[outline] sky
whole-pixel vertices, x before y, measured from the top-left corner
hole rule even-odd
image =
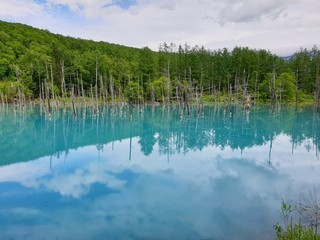
[[[187,43],[191,46],[199,45],[212,50],[217,50],[225,47],[231,49],[236,46],[270,50],[271,52],[281,56],[288,56],[303,48],[311,49],[315,45],[320,47],[320,0],[315,0],[0,0],[0,19],[4,21],[23,23],[37,28],[46,29],[51,32],[73,37],[103,41],[134,47],[148,47],[154,50],[158,50],[160,44],[165,42],[179,44]]]

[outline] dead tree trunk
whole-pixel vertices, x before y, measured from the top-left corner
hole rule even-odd
[[[176,99],[178,106],[179,104],[179,95],[178,86],[176,86]]]
[[[85,94],[83,84],[82,73],[80,76],[81,86],[81,88],[82,100],[85,105],[86,100],[85,102]]]
[[[246,71],[244,68],[243,73],[243,84],[242,82],[243,87],[243,91],[242,104],[243,106],[243,103],[247,100],[248,94],[248,90],[247,88],[248,84],[248,80],[249,76],[247,79]]]
[[[4,103],[4,96],[2,92],[1,93],[1,98],[2,106],[6,105]]]
[[[111,96],[112,102],[112,106],[114,106],[114,88],[112,75],[110,73],[110,86]]]
[[[96,116],[96,108],[95,110],[96,104],[94,102],[93,88],[91,83],[90,85],[91,95],[91,103],[93,110],[93,114],[91,115]]]
[[[96,56],[96,71],[95,76],[96,74],[95,85],[95,97],[97,105],[98,103],[98,59]]]
[[[72,85],[71,94],[72,101],[73,113],[73,114],[75,118],[77,114],[76,113],[75,103],[74,90],[74,85]]]
[[[61,60],[61,71],[62,75],[61,84],[61,88],[62,98],[64,106],[65,106],[65,77],[64,66],[64,62],[65,61]]]
[[[228,80],[228,95],[229,109],[228,108],[230,115],[232,112],[231,108],[232,96],[232,86],[231,82],[230,85]]]
[[[154,91],[154,87],[152,84],[151,91],[151,95],[152,105],[155,105],[155,98]]]
[[[203,93],[203,87],[201,87],[200,96],[199,101],[198,112],[198,116],[199,116],[201,112],[203,115],[203,97],[202,99]]]
[[[103,92],[104,88],[103,83],[103,78],[101,74],[99,77],[100,82],[99,95],[100,100],[102,103],[103,97]]]
[[[50,102],[50,97],[49,82],[48,84],[49,78],[49,74],[48,70],[47,61],[45,65],[46,69],[46,75],[44,89],[45,87],[44,91],[45,89],[45,97],[48,105],[48,109],[49,115],[51,111]]]
[[[78,72],[76,72],[77,78],[76,76],[77,81],[75,82],[77,82],[76,89],[76,94],[77,92],[76,97],[79,98],[82,96],[80,92],[81,92],[81,88],[80,84],[81,84],[79,81],[79,76]]]
[[[50,99],[49,92],[49,88],[48,84],[45,86],[46,90],[46,97],[48,105],[48,109],[49,115],[50,117],[51,111]]]
[[[256,72],[255,84],[255,88],[254,92],[255,90],[254,95],[254,108],[256,105],[257,91],[258,76],[258,72]]]
[[[53,102],[55,100],[54,87],[53,75],[52,64],[50,64],[50,71],[51,75],[50,73],[51,77],[51,84],[52,98]]]
[[[41,86],[41,90],[40,94],[42,95],[42,103],[45,110],[46,110],[45,94],[44,88],[44,84],[42,81]]]
[[[180,97],[179,110],[180,119],[182,119],[183,115],[183,107],[184,109],[183,105],[184,107],[183,98],[183,89],[180,85],[178,88],[178,92],[180,93]]]
[[[105,85],[106,85],[105,90],[105,94],[106,104],[108,104],[108,79],[106,75],[105,77],[106,80]]]
[[[315,98],[315,107],[317,112],[319,112],[320,104],[320,65],[317,65],[316,81],[316,85]]]
[[[167,77],[167,103],[168,107],[170,104],[170,84],[171,86],[170,79],[170,65],[168,61]]]
[[[296,97],[295,95],[296,102],[295,109],[297,113],[298,107],[298,82],[299,84],[298,77],[298,72],[297,70],[296,79]]]
[[[273,110],[274,110],[276,102],[276,94],[275,79],[276,78],[275,75],[275,71],[273,68],[273,72],[271,80],[270,78],[269,87],[270,94],[271,106]]]
[[[192,98],[193,96],[193,87],[192,74],[192,70],[190,65],[189,70],[189,78],[190,92]]]

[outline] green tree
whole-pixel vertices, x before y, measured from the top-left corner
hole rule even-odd
[[[281,94],[281,98],[286,101],[293,101],[295,98],[296,89],[295,86],[295,76],[291,73],[283,73],[277,78],[276,79],[276,91],[278,96],[280,97]]]
[[[125,90],[125,97],[132,103],[137,103],[143,99],[143,90],[139,84],[139,83],[131,81],[130,81],[126,87]]]

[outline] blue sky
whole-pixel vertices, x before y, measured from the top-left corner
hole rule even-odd
[[[0,0],[0,19],[6,21],[24,23],[35,27],[70,36],[109,42],[135,47],[143,47],[147,46],[154,50],[158,49],[159,44],[165,42],[173,42],[177,44],[187,43],[192,46],[197,44],[213,50],[226,47],[230,49],[236,46],[245,46],[258,49],[266,49],[283,56],[292,54],[301,47],[310,49],[314,45],[320,46],[320,1],[315,0],[200,0]]]
[[[137,4],[137,1],[133,0],[113,0],[111,4],[107,4],[107,6],[113,5],[117,5],[121,7],[121,8],[126,10],[133,6]]]

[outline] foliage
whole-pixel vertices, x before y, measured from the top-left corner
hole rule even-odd
[[[282,94],[281,95],[282,99],[286,100],[287,101],[293,101],[295,97],[295,91],[296,93],[295,84],[295,77],[290,73],[285,72],[287,73],[283,73],[277,78],[276,79],[276,90],[278,95]]]
[[[297,208],[295,205],[288,203],[283,200],[282,199],[281,209],[283,220],[284,226],[282,226],[278,223],[274,225],[274,229],[275,229],[277,235],[277,239],[282,240],[315,240],[320,239],[320,237],[315,228],[318,226],[311,225],[310,227],[302,224],[300,216],[298,220],[298,222],[294,221],[294,217],[292,215],[296,210],[297,212]]]
[[[22,98],[22,95],[23,93],[25,98],[29,98],[31,96],[32,92],[29,88],[19,81],[3,81],[1,82],[0,83],[0,94],[3,94],[3,96],[7,96],[7,100],[12,102],[12,101],[16,100],[17,101],[19,97],[19,91],[20,93],[20,98]]]
[[[215,91],[227,93],[231,86],[234,92],[245,90],[252,95],[259,95],[260,100],[268,101],[275,95],[283,101],[294,101],[297,86],[299,97],[302,93],[308,96],[313,96],[319,82],[320,70],[320,54],[316,46],[310,51],[302,49],[293,56],[286,60],[265,50],[257,50],[244,47],[236,47],[230,51],[226,48],[217,50],[208,50],[201,46],[177,45],[173,43],[162,43],[157,53],[146,47],[141,49],[127,47],[109,43],[78,39],[55,34],[20,24],[0,21],[0,81],[19,81],[24,87],[20,89],[28,96],[31,92],[31,97],[38,97],[42,85],[47,81],[53,82],[56,93],[61,92],[62,81],[65,77],[67,93],[73,84],[79,84],[81,78],[85,92],[90,96],[90,86],[101,85],[96,79],[103,79],[104,88],[110,93],[128,96],[128,89],[138,85],[147,101],[152,98],[152,88],[154,92],[154,98],[158,101],[169,98],[174,100],[177,88],[181,87],[181,94],[187,94],[194,98],[195,89],[203,89],[205,95],[210,95]],[[275,88],[270,90],[270,79],[275,75]],[[17,97],[16,93],[10,95],[11,99]],[[108,81],[112,75],[113,82]]]
[[[163,99],[164,99],[168,89],[167,86],[167,78],[163,76],[155,80],[151,83],[149,84],[148,89],[149,91],[147,92],[152,92],[153,90],[154,97],[156,101],[163,101]]]
[[[125,97],[131,102],[137,102],[142,100],[143,98],[143,93],[142,89],[139,84],[140,83],[130,81],[127,86],[125,90]]]

